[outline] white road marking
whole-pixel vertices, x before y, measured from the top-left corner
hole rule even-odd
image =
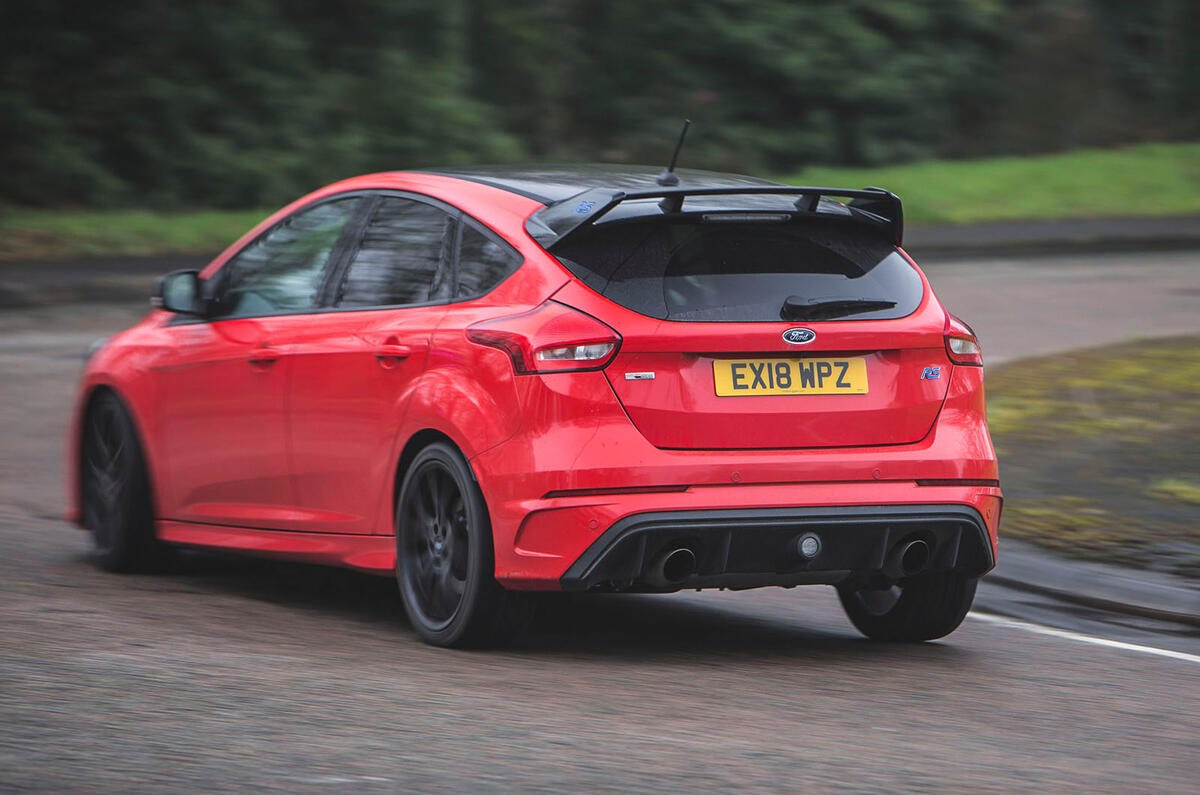
[[[1071,640],[1084,643],[1165,657],[1200,664],[1200,656],[1171,650],[1145,646],[1086,635],[1070,631],[1053,628],[986,613],[970,612],[968,617],[989,623],[1048,636]]]

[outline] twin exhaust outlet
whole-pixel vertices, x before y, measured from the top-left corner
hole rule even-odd
[[[679,585],[696,573],[698,562],[695,552],[686,546],[667,549],[655,559],[644,576],[647,582],[659,588]],[[908,539],[893,546],[886,557],[882,571],[884,575],[893,580],[915,575],[926,569],[931,561],[931,548],[926,541],[919,539]],[[820,553],[822,544],[816,533],[805,533],[794,542],[795,553],[805,561],[815,559]]]
[[[669,549],[657,557],[646,574],[646,580],[655,586],[662,587],[678,585],[694,574],[697,569],[697,559],[695,553],[687,547]]]
[[[931,549],[925,541],[918,539],[913,539],[896,544],[888,554],[883,569],[884,575],[893,580],[914,575],[922,571],[929,565],[931,558]]]

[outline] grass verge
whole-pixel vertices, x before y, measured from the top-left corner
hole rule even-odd
[[[781,180],[794,184],[810,184],[852,188],[870,185],[887,188],[904,199],[906,220],[913,224],[928,223],[957,224],[1010,220],[1180,215],[1200,213],[1200,143],[1146,144],[1111,150],[1082,150],[1058,155],[996,158],[967,161],[932,161],[892,167],[867,169],[811,168]]]
[[[810,168],[800,174],[780,177],[783,182],[853,187],[876,185],[891,189],[903,198],[909,223],[967,223],[1005,220],[1200,214],[1200,143],[1139,145],[1115,150],[1086,150],[1042,157],[1010,157],[971,161],[934,161],[877,169]],[[215,254],[264,217],[266,210],[188,212],[52,210],[0,210],[0,262],[174,254]]]
[[[262,210],[220,211],[216,210],[165,212],[141,210],[91,211],[80,210],[11,210],[0,213],[0,262],[74,259],[84,257],[122,257],[188,254],[216,254],[270,214]]]
[[[1194,578],[1200,575],[1200,444],[1200,336],[1142,341],[1007,364],[987,372],[989,422],[1000,459],[1006,501],[1001,534],[1025,539],[1070,555],[1158,569]]]

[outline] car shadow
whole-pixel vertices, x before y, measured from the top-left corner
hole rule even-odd
[[[408,625],[394,579],[345,569],[222,552],[194,550],[179,550],[166,573],[166,578],[197,590],[222,593],[357,622],[394,625],[398,622]]]
[[[735,603],[703,603],[686,595],[587,594],[579,595],[554,594],[540,605],[532,626],[515,640],[511,650],[546,655],[569,655],[628,659],[677,658],[744,661],[748,658],[826,661],[837,658],[893,660],[897,658],[963,659],[964,651],[945,644],[899,644],[875,643],[860,637],[847,621],[845,632],[803,625],[803,616],[781,617],[777,611],[759,612],[752,595]]]
[[[635,661],[678,658],[745,661],[749,658],[776,658],[826,660],[832,658],[877,659],[883,662],[899,658],[958,661],[971,657],[965,650],[948,643],[910,644],[873,643],[858,636],[848,623],[843,633],[812,627],[778,615],[778,609],[760,614],[753,601],[702,603],[686,595],[586,594],[541,593],[527,595],[534,607],[530,618],[512,642],[502,649],[486,652],[529,657],[579,656]],[[387,632],[399,631],[419,643],[410,626],[393,579],[342,569],[208,551],[182,551],[166,576],[144,579],[142,586],[156,590],[216,593],[261,601],[343,621],[377,626]]]

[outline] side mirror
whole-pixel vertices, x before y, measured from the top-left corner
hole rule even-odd
[[[179,270],[167,274],[159,278],[151,302],[152,306],[180,314],[203,315],[204,311],[201,299],[201,281],[197,270]]]

